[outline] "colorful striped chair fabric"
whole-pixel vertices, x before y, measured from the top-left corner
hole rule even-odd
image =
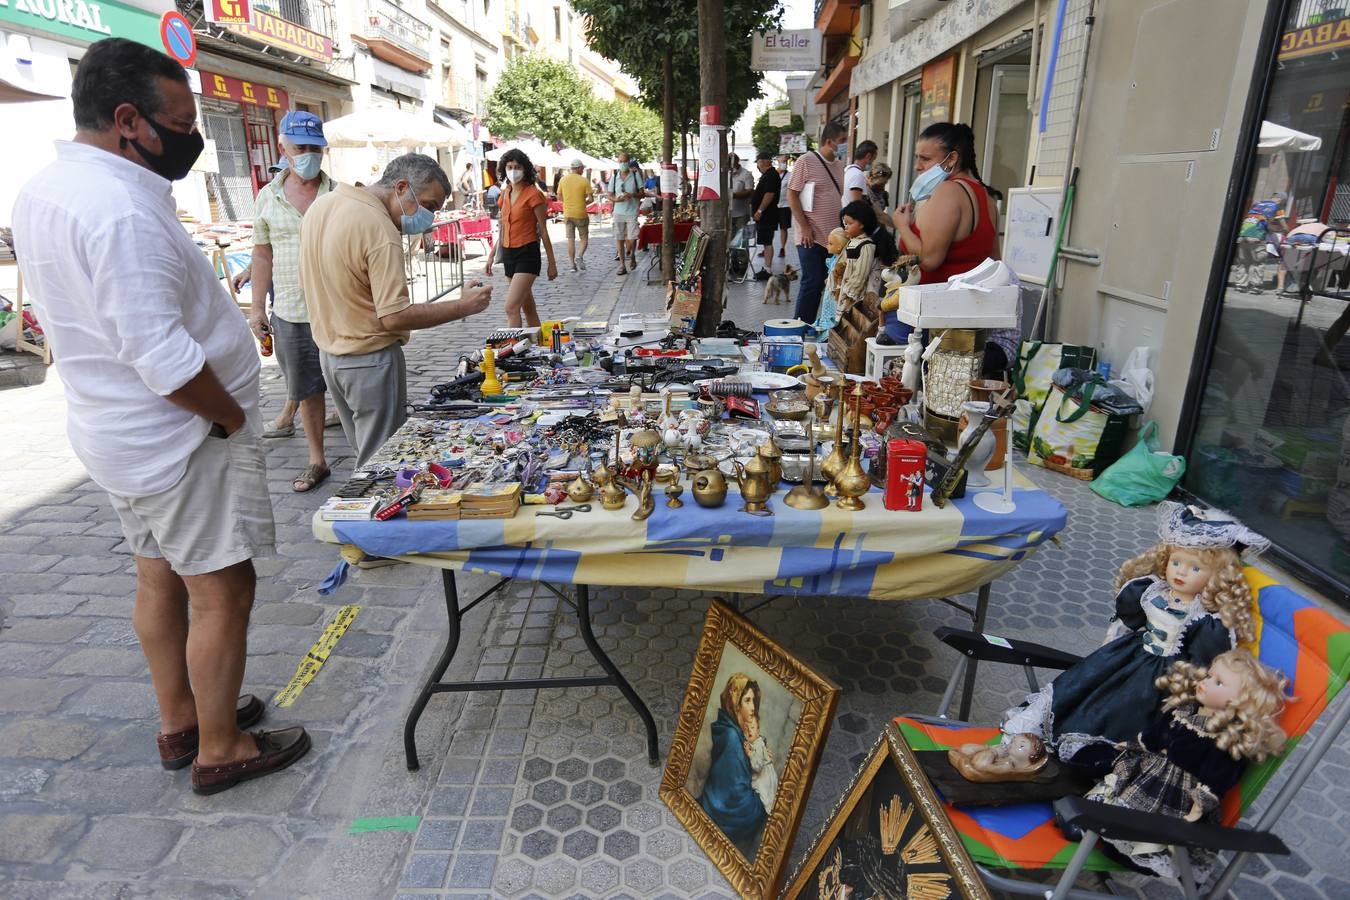
[[[1250,566],[1244,572],[1256,601],[1256,638],[1248,647],[1266,664],[1286,674],[1292,695],[1280,720],[1289,740],[1282,755],[1250,768],[1222,802],[1222,821],[1233,826],[1350,678],[1350,629],[1327,611]],[[1021,803],[998,807],[944,806],[973,860],[979,865],[1004,869],[1063,869],[1078,845],[1065,839],[1054,823],[1050,803]],[[966,743],[998,743],[999,729],[901,716],[894,721],[913,750],[944,750]],[[1094,850],[1084,868],[1094,871],[1110,871],[1123,869],[1099,850]]]

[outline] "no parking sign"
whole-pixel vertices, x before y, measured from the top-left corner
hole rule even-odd
[[[160,21],[160,33],[165,52],[186,68],[192,66],[195,62],[197,51],[197,43],[190,24],[180,12],[172,10],[164,13]]]

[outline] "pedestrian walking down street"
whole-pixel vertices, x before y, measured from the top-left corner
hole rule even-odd
[[[729,188],[731,195],[729,206],[730,228],[729,239],[736,239],[744,230],[751,217],[752,209],[751,199],[755,186],[755,179],[748,169],[741,166],[739,157],[733,153],[730,157]]]
[[[256,589],[255,557],[274,554],[275,531],[259,434],[259,361],[248,326],[209,262],[179,224],[170,182],[185,177],[203,150],[194,97],[184,68],[161,52],[122,38],[92,43],[80,62],[71,85],[76,138],[57,144],[56,159],[25,185],[16,200],[13,223],[20,267],[63,372],[71,446],[96,483],[107,491],[136,564],[137,592],[131,618],[150,670],[160,716],[157,744],[161,765],[172,770],[191,765],[192,790],[206,795],[288,767],[311,748],[304,727],[247,733],[265,714],[261,699],[239,694],[245,670],[247,629]]]
[[[761,152],[757,155],[756,166],[760,175],[751,198],[752,217],[756,228],[756,239],[762,250],[763,267],[755,276],[756,280],[765,281],[771,277],[774,237],[779,225],[778,203],[782,190],[781,179],[772,162],[772,154]]]
[[[774,167],[779,176],[781,189],[777,204],[778,210],[779,247],[777,256],[784,259],[789,239],[789,231],[792,219],[792,213],[790,208],[786,189],[790,174],[787,158],[781,157],[775,161]]]
[[[290,164],[260,190],[255,200],[252,260],[250,264],[252,299],[249,325],[260,342],[270,333],[285,381],[290,415],[283,411],[285,429],[264,431],[265,437],[294,435],[293,410],[298,409],[305,434],[308,456],[306,468],[292,481],[292,490],[305,493],[325,481],[331,473],[324,453],[325,385],[318,347],[314,342],[299,271],[301,219],[317,198],[332,191],[334,183],[321,169],[326,142],[320,117],[306,111],[291,111],[283,118],[280,128],[280,146]],[[269,296],[272,314],[268,317]]]
[[[827,253],[826,241],[830,231],[839,226],[843,168],[836,149],[845,139],[846,132],[843,125],[831,122],[822,127],[818,149],[798,157],[786,189],[792,216],[797,229],[796,238],[801,276],[795,312],[795,317],[806,322],[815,322],[824,286]]]
[[[867,171],[877,157],[878,151],[876,143],[870,140],[865,140],[856,145],[851,163],[844,168],[844,186],[840,205],[845,206],[858,200],[868,199]],[[842,145],[838,150],[839,157],[844,158],[844,149]]]
[[[313,203],[302,223],[300,266],[315,344],[319,347],[323,374],[346,436],[356,455],[355,470],[360,470],[390,435],[406,420],[407,388],[403,346],[412,331],[436,326],[486,310],[492,288],[476,280],[466,284],[459,299],[412,305],[405,276],[403,236],[420,236],[431,228],[435,211],[441,208],[452,190],[448,176],[434,160],[421,154],[406,154],[391,161],[376,184],[359,188],[342,184]]]
[[[500,211],[499,239],[488,252],[485,268],[486,275],[491,276],[494,259],[500,254],[509,285],[505,303],[507,323],[511,328],[529,327],[536,328],[541,324],[533,292],[533,284],[542,271],[541,244],[548,258],[547,277],[550,282],[558,277],[555,252],[547,230],[547,198],[537,184],[537,171],[523,151],[512,149],[503,154],[499,162],[499,176],[504,185],[499,201]]]
[[[467,163],[459,181],[460,201],[460,209],[469,210],[478,208],[478,195],[477,180],[473,163]]]
[[[590,218],[586,208],[594,196],[590,181],[582,173],[585,164],[579,158],[570,163],[570,172],[561,179],[558,191],[563,207],[569,259],[572,271],[586,270],[585,255],[588,244]]]
[[[640,168],[636,160],[631,160],[628,154],[621,152],[618,157],[621,167],[611,178],[609,192],[613,200],[613,212],[614,234],[618,246],[619,276],[626,275],[629,268],[637,270],[636,249],[639,205],[644,193],[641,184]]]

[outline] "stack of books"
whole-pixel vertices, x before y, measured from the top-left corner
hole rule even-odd
[[[422,491],[419,501],[409,506],[406,513],[408,520],[458,520],[461,516],[461,502],[463,491],[458,489],[427,488]]]
[[[523,495],[522,484],[518,482],[500,483],[491,483],[481,482],[472,484],[462,489],[459,507],[459,519],[478,519],[509,518],[514,516],[520,507]]]

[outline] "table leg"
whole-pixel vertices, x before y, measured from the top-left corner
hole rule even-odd
[[[978,660],[972,657],[967,662],[963,694],[959,711],[959,720],[968,722],[975,684]],[[972,619],[972,629],[976,632],[982,632],[985,626],[991,590],[991,583],[986,583],[979,588],[975,610]]]
[[[593,633],[589,604],[589,590],[587,585],[576,585],[577,605],[576,609],[580,634],[588,650],[609,676],[608,682],[617,687],[642,720],[647,736],[649,763],[654,766],[658,764],[659,758],[657,732],[654,720],[646,705],[598,643]]]
[[[458,604],[458,597],[454,570],[442,569],[442,576],[444,595],[448,619],[448,628],[446,645],[431,674],[413,705],[405,722],[404,736],[406,763],[409,771],[417,771],[420,766],[415,745],[415,729],[419,719],[454,655],[459,641],[461,611]]]

